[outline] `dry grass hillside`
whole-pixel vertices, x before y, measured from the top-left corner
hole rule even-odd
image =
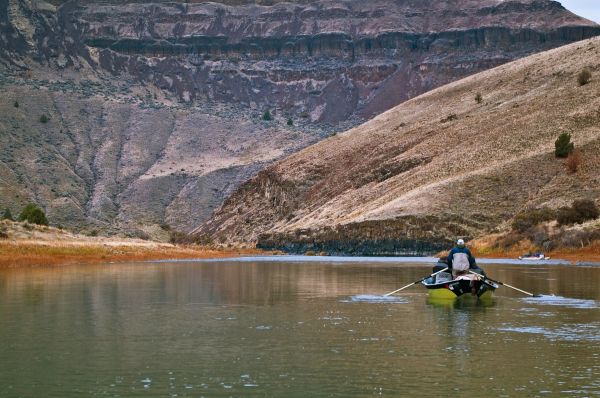
[[[600,194],[600,39],[591,39],[525,58],[475,75],[424,94],[384,113],[367,123],[312,146],[264,170],[233,194],[211,220],[196,230],[196,234],[220,241],[257,242],[290,249],[308,247],[307,242],[325,243],[320,248],[342,247],[343,240],[371,244],[398,239],[431,242],[450,239],[457,235],[475,237],[500,229],[505,222],[524,209],[545,206],[553,208],[569,204],[577,198],[597,199]],[[577,173],[570,173],[562,160],[554,157],[555,141],[561,132],[568,132],[582,155],[582,163]],[[590,83],[580,86],[577,77],[585,67],[593,73]],[[481,102],[474,99],[480,92]]]
[[[162,240],[168,228],[188,233],[207,220],[240,185],[268,165],[334,134],[358,125],[380,113],[433,88],[518,58],[600,34],[600,25],[577,16],[553,0],[302,0],[298,1],[262,0],[76,0],[0,0],[0,211],[9,208],[15,215],[30,201],[44,209],[51,224],[86,233],[96,231]]]

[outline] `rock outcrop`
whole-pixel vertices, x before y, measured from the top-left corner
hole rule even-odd
[[[382,1],[334,0],[284,2],[280,1],[91,1],[0,0],[0,140],[3,148],[0,163],[4,177],[0,182],[0,206],[9,206],[15,212],[28,201],[38,202],[51,216],[51,221],[68,227],[107,230],[141,230],[153,236],[161,235],[168,226],[188,232],[205,220],[239,184],[279,158],[360,123],[408,99],[446,83],[529,54],[600,34],[600,27],[565,10],[559,3],[547,0]],[[275,117],[270,123],[260,119],[267,108]],[[49,123],[40,123],[41,114],[49,117]]]
[[[186,100],[207,99],[252,105],[261,108],[274,107],[290,115],[306,115],[313,121],[335,125],[346,120],[363,121],[417,95],[461,77],[484,70],[523,56],[594,36],[600,32],[597,26],[568,12],[557,2],[543,0],[527,1],[444,1],[434,0],[402,1],[375,0],[371,1],[313,1],[297,3],[278,2],[271,6],[257,5],[250,2],[235,6],[215,3],[134,3],[114,5],[89,3],[72,12],[84,31],[85,43],[98,51],[98,63],[115,74],[131,73]],[[148,57],[161,59],[148,63]]]
[[[219,242],[254,242],[260,247],[297,252],[309,250],[333,253],[377,254],[408,254],[434,252],[449,244],[458,236],[470,238],[491,232],[525,208],[546,206],[552,208],[568,205],[576,198],[600,198],[600,100],[597,94],[600,86],[600,39],[592,39],[525,58],[464,79],[424,94],[380,115],[363,125],[309,147],[262,171],[232,194],[211,220],[194,232]],[[583,160],[577,172],[573,173],[566,168],[563,160],[554,156],[555,141],[561,132],[570,132]],[[586,67],[594,77],[590,83],[580,86],[578,76]]]

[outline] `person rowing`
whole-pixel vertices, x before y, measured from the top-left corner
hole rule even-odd
[[[472,273],[468,271],[472,271],[485,277],[485,273],[476,263],[476,261],[471,252],[465,245],[464,239],[458,239],[454,248],[449,253],[447,259],[448,267],[448,271],[453,275],[454,279],[465,279],[473,281],[477,277]],[[473,290],[476,289],[472,281],[471,286]]]

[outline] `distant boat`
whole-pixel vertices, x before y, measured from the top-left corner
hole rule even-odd
[[[538,253],[532,254],[528,253],[524,255],[519,257],[519,260],[528,261],[536,261],[549,260],[550,258],[551,257],[547,257],[542,253]]]

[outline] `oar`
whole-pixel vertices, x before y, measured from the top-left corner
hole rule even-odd
[[[430,277],[432,277],[438,274],[447,270],[448,270],[448,267],[447,267],[443,269],[430,275],[423,278],[401,288],[391,292],[384,295],[384,297],[386,297],[403,290],[407,288],[417,284],[421,282]]]
[[[469,270],[469,272],[494,283],[510,288],[530,296],[533,297],[537,298],[542,297],[542,295],[536,294],[531,293],[515,287],[505,283],[491,279],[478,273]]]

